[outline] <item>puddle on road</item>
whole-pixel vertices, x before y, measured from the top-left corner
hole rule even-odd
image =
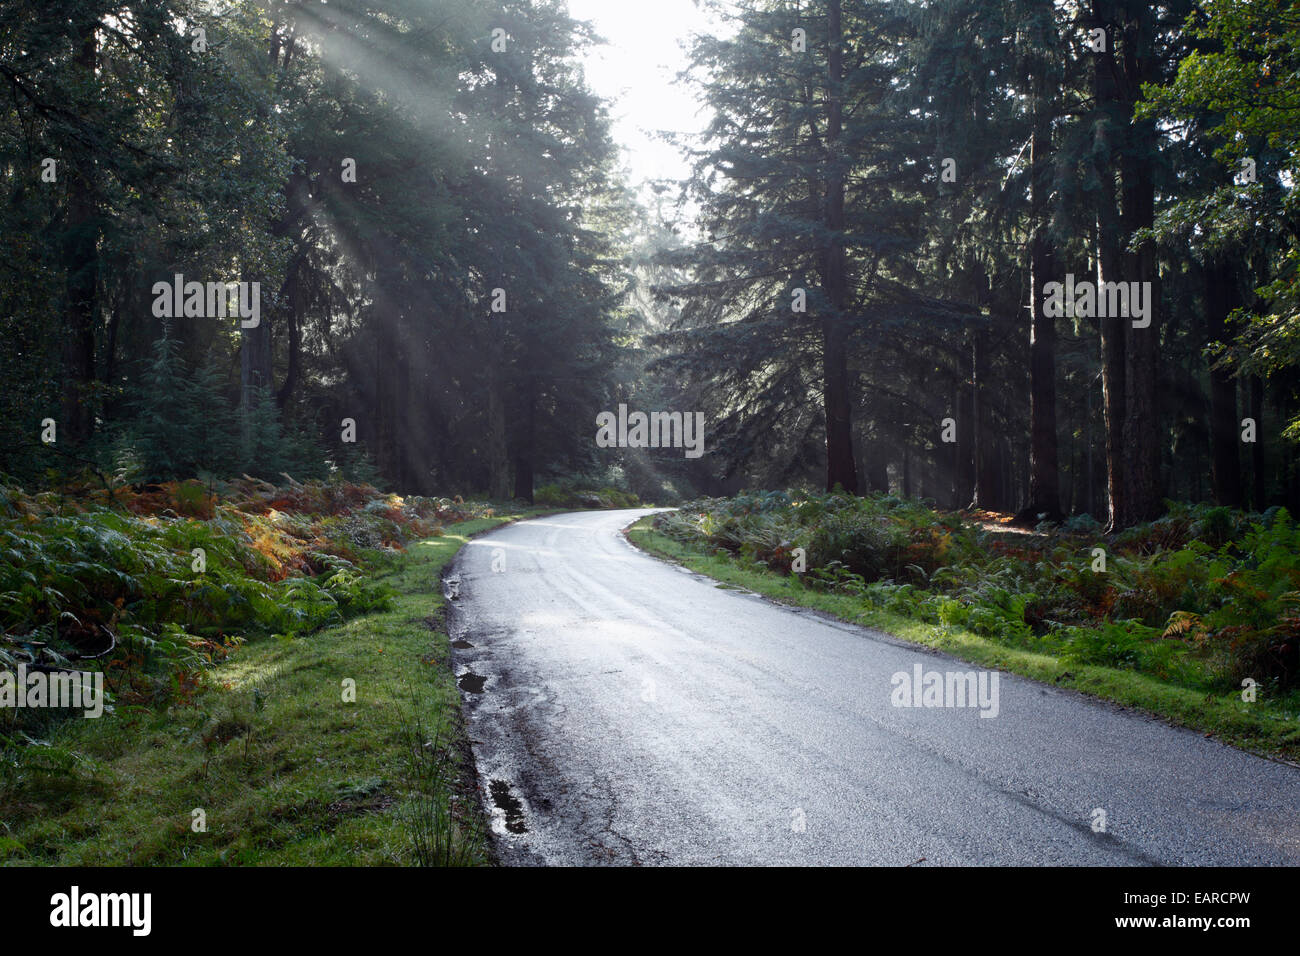
[[[509,783],[499,779],[491,779],[489,787],[494,805],[504,814],[506,830],[511,833],[526,833],[527,829],[524,819],[522,804],[519,799],[511,794]]]
[[[483,693],[486,676],[474,674],[473,672],[467,671],[458,678],[458,686],[463,690],[473,693],[479,694]]]

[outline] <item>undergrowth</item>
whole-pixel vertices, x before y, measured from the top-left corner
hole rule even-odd
[[[1070,663],[1123,668],[1186,687],[1219,693],[1256,686],[1277,702],[1300,697],[1300,525],[1282,508],[1254,514],[1203,505],[1171,505],[1168,516],[1107,538],[1093,522],[1041,526],[1033,536],[985,530],[961,514],[939,512],[920,502],[884,495],[857,498],[838,494],[771,492],[697,501],[655,518],[654,527],[670,538],[798,579],[803,587],[852,595],[864,604],[939,626],[962,628],[1016,648],[1047,653]]]
[[[344,481],[296,483],[278,487],[251,478],[212,487],[192,480],[68,497],[54,492],[30,495],[15,487],[0,485],[0,668],[27,667],[102,671],[108,695],[116,706],[164,705],[192,698],[205,672],[241,642],[261,637],[306,635],[389,606],[392,590],[363,572],[363,564],[404,550],[408,543],[440,534],[445,524],[491,514],[491,509],[442,498],[402,497]],[[0,748],[10,756],[57,714],[6,708],[0,715]]]

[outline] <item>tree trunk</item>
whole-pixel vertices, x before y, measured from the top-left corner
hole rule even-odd
[[[264,390],[268,396],[273,394],[270,329],[270,324],[263,315],[257,327],[240,329],[241,350],[241,390],[245,414],[252,408],[254,395],[259,390]]]
[[[890,490],[888,470],[888,445],[878,436],[868,444],[865,466],[865,475],[869,490],[888,494]]]
[[[284,380],[276,395],[277,405],[282,409],[289,403],[297,384],[300,368],[301,336],[299,321],[299,275],[296,259],[290,262],[290,271],[285,280],[282,291],[286,307],[286,314],[288,338],[287,347],[287,366]]]
[[[1145,241],[1140,248],[1122,255],[1123,280],[1150,284],[1148,325],[1133,328],[1126,316],[1124,336],[1123,495],[1118,508],[1112,506],[1112,526],[1123,527],[1155,518],[1161,511],[1158,353],[1160,321],[1160,286],[1156,250],[1152,241]],[[1120,154],[1121,208],[1119,236],[1125,247],[1140,230],[1154,225],[1155,197],[1153,170],[1157,132],[1153,121],[1133,122],[1133,108],[1142,93],[1142,83],[1157,80],[1155,48],[1155,14],[1148,4],[1125,0],[1109,17],[1109,22],[1123,24],[1122,38],[1114,36],[1108,50],[1119,41],[1120,56],[1109,53],[1097,61],[1107,63],[1105,92],[1109,94],[1113,123],[1124,123]]]
[[[823,397],[826,421],[827,461],[827,490],[833,490],[837,485],[850,494],[858,494],[856,466],[852,448],[851,405],[847,349],[848,337],[848,290],[844,239],[845,217],[844,163],[841,153],[842,113],[842,33],[840,0],[828,0],[828,90],[825,219],[829,240],[824,255],[822,281],[831,312],[822,318]]]
[[[999,504],[996,449],[988,409],[989,404],[985,392],[990,382],[989,330],[981,329],[974,335],[972,348],[973,354],[972,420],[974,429],[973,442],[975,462],[975,485],[969,507],[996,510]]]
[[[1159,407],[1158,398],[1158,362],[1160,285],[1155,251],[1149,240],[1136,252],[1129,255],[1129,281],[1150,283],[1150,324],[1144,328],[1129,328],[1126,332],[1126,404],[1124,424],[1124,449],[1127,503],[1124,526],[1155,519],[1161,512]],[[1154,224],[1154,187],[1148,159],[1130,154],[1122,162],[1124,181],[1124,235],[1131,237],[1140,229]],[[1136,142],[1142,142],[1143,131],[1137,131]]]
[[[393,336],[389,329],[387,316],[376,315],[372,374],[374,385],[375,401],[371,417],[373,424],[367,443],[373,454],[376,467],[391,485],[396,479],[397,463],[395,424],[393,413],[395,403],[391,370]]]
[[[488,480],[488,493],[491,500],[505,501],[510,495],[509,455],[507,445],[506,409],[501,395],[500,372],[494,359],[489,358],[487,369],[489,378],[486,384],[487,420],[485,458]]]
[[[535,380],[530,377],[525,382],[525,392],[522,405],[522,420],[518,425],[515,449],[515,465],[514,498],[533,503],[534,498],[535,464],[535,438],[537,392]]]
[[[975,477],[974,465],[976,432],[974,420],[974,406],[972,356],[970,350],[963,350],[960,365],[961,374],[954,390],[954,407],[957,420],[957,441],[953,447],[952,478],[951,482],[949,507],[956,509],[968,505],[974,495]]]
[[[59,168],[67,178],[68,198],[66,228],[62,250],[66,294],[62,351],[63,378],[60,435],[74,445],[90,439],[94,425],[94,409],[87,389],[95,380],[95,326],[98,280],[97,207],[91,173],[93,162],[89,154],[82,154],[75,159],[61,163]],[[87,25],[75,62],[78,72],[85,74],[87,83],[92,82],[97,52],[94,22]]]
[[[1092,53],[1094,94],[1098,118],[1094,126],[1098,140],[1093,150],[1098,190],[1095,204],[1097,236],[1097,284],[1124,281],[1114,165],[1114,156],[1128,119],[1119,103],[1114,45],[1116,36],[1110,35],[1104,52]],[[1106,486],[1108,513],[1107,530],[1114,531],[1125,526],[1128,506],[1124,459],[1124,425],[1127,404],[1126,353],[1127,319],[1109,315],[1099,320],[1105,441]],[[1103,27],[1116,22],[1108,4],[1095,0],[1092,26]]]
[[[1030,296],[1031,324],[1030,347],[1030,456],[1029,499],[1019,516],[1028,520],[1057,520],[1061,519],[1055,377],[1055,361],[1057,337],[1054,318],[1046,316],[1041,291],[1049,281],[1057,281],[1055,249],[1047,233],[1050,142],[1050,124],[1045,77],[1039,75],[1034,78],[1035,128],[1031,140],[1031,217],[1034,229],[1031,241]]]
[[[1045,314],[1039,291],[1056,276],[1056,255],[1047,236],[1047,225],[1040,220],[1031,243],[1030,286],[1030,307],[1033,315],[1030,328],[1030,500],[1021,512],[1027,519],[1042,515],[1046,520],[1061,520],[1061,476],[1057,445],[1056,399],[1056,320]],[[1041,200],[1035,196],[1034,206],[1040,206]],[[1044,188],[1035,184],[1035,193]]]

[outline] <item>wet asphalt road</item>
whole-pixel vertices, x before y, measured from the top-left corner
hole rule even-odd
[[[470,542],[451,571],[452,639],[462,644],[455,652],[469,732],[504,864],[769,864],[967,865],[1300,864],[1300,771],[1072,693],[1001,674],[996,717],[982,718],[978,707],[908,708],[890,704],[895,672],[969,672],[975,667],[889,637],[729,589],[635,550],[620,532],[644,511],[565,514],[516,524]]]

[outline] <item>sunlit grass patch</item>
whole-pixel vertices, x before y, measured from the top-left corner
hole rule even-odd
[[[0,781],[0,859],[9,864],[113,865],[402,865],[486,862],[487,852],[471,768],[465,766],[458,693],[450,667],[447,633],[436,623],[444,601],[437,581],[442,568],[472,536],[512,519],[507,514],[461,522],[444,534],[377,561],[376,581],[393,591],[390,607],[305,636],[250,640],[212,669],[192,702],[160,708],[124,707],[111,718],[62,722],[41,746],[24,748]],[[343,701],[344,679],[355,681],[356,703]],[[206,830],[196,828],[196,809],[201,811]]]

